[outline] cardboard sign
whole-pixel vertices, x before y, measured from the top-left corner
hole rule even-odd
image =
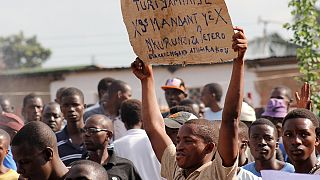
[[[123,18],[129,35],[130,42],[136,55],[146,62],[156,64],[188,64],[213,63],[231,60],[237,56],[237,53],[232,50],[232,37],[234,33],[230,17],[224,0],[121,0],[121,6]]]
[[[320,177],[319,175],[302,174],[296,173],[290,173],[282,171],[270,170],[262,170],[261,172],[262,176],[262,180],[301,180],[318,180]]]

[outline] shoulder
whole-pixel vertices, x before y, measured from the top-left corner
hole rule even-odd
[[[295,172],[295,169],[293,165],[287,162],[286,162],[283,168],[282,167],[282,171],[291,172]]]

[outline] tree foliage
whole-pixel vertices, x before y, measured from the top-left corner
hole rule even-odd
[[[49,49],[43,47],[37,40],[36,36],[30,37],[25,37],[21,31],[19,34],[13,35],[6,37],[0,37],[0,59],[2,67],[8,69],[27,68],[34,67],[38,67],[50,57],[51,53]]]
[[[316,4],[317,0],[290,0],[289,7],[294,8],[290,13],[294,16],[294,20],[292,24],[287,23],[285,26],[288,29],[292,30],[294,34],[293,35],[292,42],[301,47],[297,49],[298,66],[299,65],[301,76],[300,80],[304,82],[308,82],[311,86],[312,94],[311,98],[314,104],[314,108],[318,113],[320,109],[320,85],[319,81],[320,73],[320,57],[319,50],[320,40],[319,42],[320,26],[318,20],[318,11],[316,8]]]

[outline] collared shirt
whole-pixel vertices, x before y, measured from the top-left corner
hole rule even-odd
[[[82,144],[81,146],[73,144],[71,139],[68,134],[67,127],[67,125],[63,130],[56,133],[58,149],[60,158],[65,165],[68,166],[73,162],[79,160],[81,160],[82,154],[84,154],[86,152]]]
[[[131,129],[127,131],[126,135],[121,138],[113,142],[115,153],[119,156],[127,159],[131,161],[135,166],[140,175],[143,180],[161,180],[160,171],[160,164],[153,150],[150,142],[145,130],[141,129]],[[134,149],[134,154],[133,152]]]
[[[222,160],[218,152],[216,153],[215,158],[214,160],[207,163],[203,165],[193,172],[187,177],[184,176],[184,171],[183,169],[178,167],[176,160],[176,150],[175,146],[172,144],[165,149],[161,161],[161,176],[165,178],[167,178],[167,180],[229,180],[236,179],[237,165],[237,159],[234,163],[233,166],[229,167],[224,167],[222,164]]]
[[[110,160],[106,163],[101,165],[106,169],[106,170],[108,174],[109,180],[141,180],[141,178],[135,167],[132,162],[124,158],[119,157],[116,155],[112,149],[108,149],[109,159]],[[83,159],[89,159],[88,153],[86,153],[83,155]]]

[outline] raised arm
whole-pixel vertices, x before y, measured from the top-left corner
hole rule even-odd
[[[302,108],[306,109],[311,110],[312,106],[311,96],[310,83],[309,85],[306,81],[301,88],[301,92],[299,95],[299,92],[295,92],[295,96],[297,104],[297,108]]]
[[[173,143],[167,134],[166,135],[164,121],[160,112],[160,109],[157,102],[155,90],[154,85],[154,80],[153,73],[151,65],[147,65],[143,63],[143,61],[138,58],[131,64],[132,72],[141,80],[142,90],[142,114],[143,126],[149,138],[152,145],[154,151],[157,157],[160,162],[164,151],[166,147]]]
[[[233,66],[231,78],[226,97],[222,116],[222,120],[220,129],[219,134],[218,151],[223,161],[223,165],[227,167],[232,166],[237,158],[238,152],[238,126],[241,109],[243,98],[244,64],[244,55],[246,51],[248,45],[244,33],[242,29],[237,27],[233,29],[238,31],[233,37],[233,49],[238,52],[238,56],[233,62]]]

